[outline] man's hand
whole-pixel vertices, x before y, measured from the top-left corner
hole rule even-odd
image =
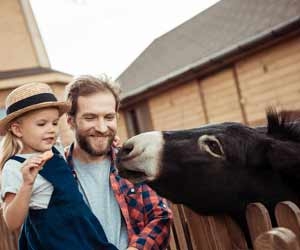
[[[139,250],[137,248],[133,247],[128,247],[127,250]]]
[[[122,145],[120,137],[116,135],[114,138],[113,142],[113,146],[117,148],[120,147],[122,147]]]

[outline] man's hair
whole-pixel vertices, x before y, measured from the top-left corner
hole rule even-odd
[[[120,95],[121,91],[120,86],[118,82],[112,80],[108,76],[103,74],[104,75],[97,76],[87,75],[83,75],[76,77],[66,86],[66,90],[65,95],[66,95],[66,99],[71,105],[71,110],[67,113],[71,116],[75,116],[77,112],[78,97],[82,96],[87,96],[92,95],[96,93],[103,92],[108,92],[112,93],[115,99],[116,105],[115,110],[118,111],[120,104]]]

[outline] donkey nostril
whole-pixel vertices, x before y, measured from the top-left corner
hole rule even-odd
[[[134,146],[132,143],[126,143],[128,144],[124,144],[122,148],[122,155],[125,156],[129,155],[133,150]]]

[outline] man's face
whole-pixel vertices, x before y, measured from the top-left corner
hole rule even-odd
[[[100,92],[87,96],[80,96],[78,99],[77,113],[75,114],[75,118],[71,118],[70,124],[75,130],[76,140],[81,149],[92,156],[103,156],[107,154],[110,149],[113,140],[116,134],[117,126],[117,114],[115,110],[116,104],[115,99],[112,93],[108,92]]]

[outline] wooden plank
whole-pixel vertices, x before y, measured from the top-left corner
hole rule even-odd
[[[249,91],[257,89],[261,85],[262,85],[267,82],[271,82],[277,79],[290,75],[299,75],[300,62],[300,58],[299,61],[295,62],[292,64],[285,67],[283,67],[275,71],[271,72],[264,73],[259,76],[253,76],[247,80],[243,79],[239,76],[239,77],[241,84],[241,88],[243,91],[247,90]]]
[[[300,210],[294,203],[289,201],[284,201],[286,202],[281,202],[276,205],[275,210],[275,214],[277,222],[280,227],[284,227],[289,229],[293,231],[295,234],[297,238],[299,245],[300,243]]]
[[[175,230],[173,226],[170,234],[170,241],[169,245],[168,250],[179,250],[181,249],[177,248],[177,244],[176,239],[174,235],[174,230]]]
[[[267,74],[271,74],[277,71],[283,70],[284,68],[288,68],[292,66],[292,65],[299,64],[300,58],[300,54],[299,52],[294,54],[280,59],[275,62],[270,63],[266,63],[262,61],[258,61],[257,64],[256,68],[252,69],[247,72],[242,72],[238,71],[238,75],[240,80],[243,82],[250,82],[254,79],[258,79],[266,75]]]
[[[233,76],[232,69],[230,68],[228,68],[213,74],[201,79],[201,84],[205,85],[205,87],[217,89],[220,84],[221,83],[225,83],[226,86],[226,82],[231,82],[229,81],[233,80]],[[223,85],[224,84],[220,85],[223,86]]]
[[[198,250],[233,250],[231,241],[225,219],[225,216],[202,216],[197,214],[188,208],[184,209],[187,219],[188,225],[190,230],[193,247],[193,249]]]
[[[285,87],[292,86],[298,83],[299,83],[300,75],[300,63],[299,66],[298,72],[290,72],[284,75],[285,74],[278,76],[271,79],[266,79],[257,84],[257,86],[252,86],[246,89],[247,88],[242,88],[242,92],[243,96],[256,96],[266,92],[267,91],[275,89],[280,90],[280,88]]]
[[[252,203],[247,206],[246,213],[246,217],[252,243],[254,243],[257,237],[261,234],[272,229],[272,226],[268,211],[267,210],[263,204],[259,203]]]
[[[262,51],[263,52],[257,53],[255,54],[242,60],[237,64],[237,68],[239,72],[245,74],[250,71],[257,69],[259,65],[263,62],[269,64],[273,62],[277,62],[283,58],[289,57],[295,54],[297,54],[300,50],[300,39],[299,37],[295,39],[294,39],[289,42],[284,43],[279,45]]]
[[[247,243],[243,234],[243,233],[237,224],[232,220],[230,216],[225,216],[225,222],[227,226],[228,231],[232,246],[232,250],[244,250],[248,249]]]
[[[203,93],[205,97],[207,95],[211,96],[220,95],[227,93],[227,94],[231,92],[233,90],[234,84],[234,79],[233,77],[230,81],[222,82],[222,80],[220,80],[219,85],[214,86],[214,88],[212,88],[211,84],[210,86],[210,82],[206,82],[206,84],[201,84],[203,89]]]
[[[258,237],[257,238],[254,244],[254,249],[257,250],[300,250],[300,248],[298,242],[294,233],[290,230],[286,228],[278,227],[266,232],[262,234]]]
[[[210,81],[206,80],[202,81],[201,84],[203,88],[204,93],[209,93],[207,94],[216,93],[222,93],[227,91],[227,93],[229,89],[231,89],[234,84],[234,82],[233,73],[231,77],[231,78],[225,81],[220,78],[218,82],[219,83],[212,84]]]
[[[181,205],[176,205],[172,204],[171,207],[173,212],[174,218],[173,224],[175,229],[175,230],[172,232],[177,235],[173,237],[177,237],[178,242],[177,243],[178,245],[176,246],[178,250],[193,250],[188,248],[187,239],[188,241],[185,231],[183,227],[183,225],[185,222],[181,215],[180,216],[179,207]]]

